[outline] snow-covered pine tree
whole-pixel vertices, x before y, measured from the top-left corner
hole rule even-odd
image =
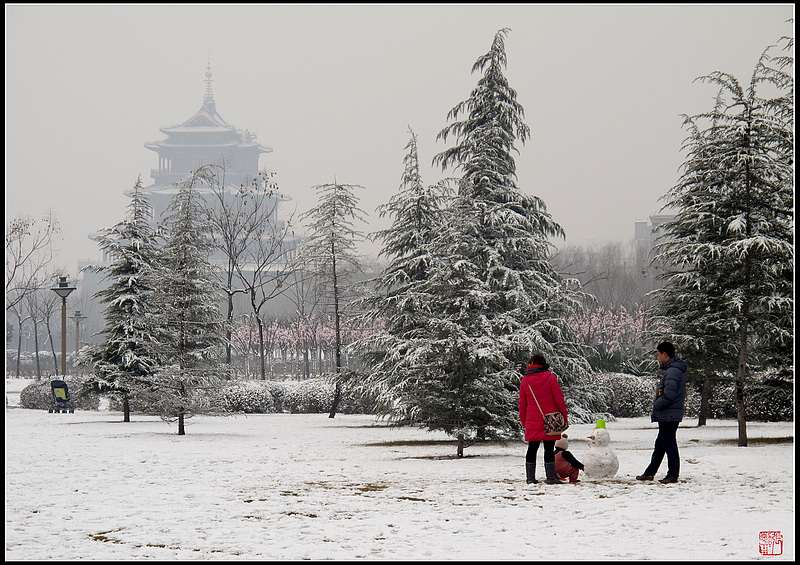
[[[457,105],[447,117],[456,120],[464,112],[466,119],[452,123],[438,135],[441,140],[455,135],[458,144],[436,156],[434,162],[461,170],[457,193],[438,214],[430,239],[406,257],[396,255],[396,275],[383,281],[395,291],[385,324],[391,329],[360,345],[381,357],[379,369],[386,377],[377,380],[396,398],[391,415],[401,421],[443,431],[458,438],[457,455],[473,440],[509,437],[520,429],[516,409],[521,366],[533,351],[546,354],[571,394],[567,395],[573,420],[590,419],[598,409],[595,399],[581,390],[579,380],[590,369],[566,319],[580,304],[580,295],[549,265],[549,237],[563,235],[561,227],[553,221],[540,199],[522,194],[515,184],[514,140],[525,141],[529,135],[522,108],[502,72],[506,62],[504,40],[508,28],[498,31],[491,48],[472,68],[485,72],[468,100]],[[394,226],[399,236],[414,226]],[[420,266],[424,267],[424,277],[413,278]],[[406,174],[413,179],[413,167]]]
[[[411,339],[423,324],[428,298],[421,302],[416,286],[427,280],[430,261],[431,245],[439,232],[443,217],[442,211],[452,194],[447,180],[426,188],[420,175],[416,133],[410,131],[411,136],[407,145],[402,180],[399,190],[388,202],[377,208],[381,217],[388,216],[392,218],[391,227],[374,233],[372,237],[383,242],[381,254],[390,260],[377,278],[364,282],[363,297],[355,302],[356,309],[363,311],[362,320],[366,325],[383,324],[384,330],[365,337],[352,345],[354,351],[358,352],[368,368],[367,373],[359,383],[359,388],[377,398],[382,414],[400,422],[411,422],[415,409],[403,392],[417,379],[404,354],[407,349],[406,340]]]
[[[355,228],[354,220],[364,221],[364,213],[358,206],[359,200],[354,191],[364,187],[357,185],[334,183],[330,184],[318,185],[314,187],[318,197],[319,204],[302,215],[301,220],[310,219],[308,236],[301,252],[304,257],[311,262],[310,268],[318,278],[330,300],[329,305],[333,312],[335,340],[335,393],[329,417],[334,419],[340,401],[342,381],[346,377],[342,372],[341,354],[342,350],[341,330],[342,324],[342,310],[351,298],[347,293],[354,276],[363,269],[361,259],[357,253],[356,245],[365,238],[361,231]]]
[[[669,328],[667,336],[685,348],[690,365],[695,354],[697,369],[718,368],[736,374],[736,395],[740,446],[747,446],[744,384],[749,370],[770,365],[785,369],[793,367],[793,192],[794,188],[793,171],[793,78],[781,66],[794,58],[770,59],[768,48],[762,55],[745,89],[733,75],[718,71],[697,79],[720,87],[714,110],[684,119],[690,133],[685,146],[687,156],[679,182],[663,197],[665,208],[677,211],[676,219],[663,226],[664,232],[655,244],[655,261],[665,266],[662,276],[666,283],[663,289],[654,291],[657,301],[649,313],[654,326]]]
[[[417,135],[409,128],[410,138],[405,148],[408,152],[404,158],[404,170],[399,192],[391,197],[388,202],[377,207],[380,217],[393,216],[391,227],[374,233],[373,238],[384,242],[380,254],[392,259],[392,265],[387,271],[404,271],[404,276],[414,280],[421,280],[425,278],[424,264],[417,264],[414,259],[425,254],[428,246],[437,232],[437,225],[441,220],[441,209],[451,194],[448,179],[430,187],[425,187],[420,173],[417,140]]]
[[[531,132],[524,122],[524,111],[503,73],[506,63],[504,39],[509,28],[497,31],[490,51],[477,60],[472,70],[485,72],[469,98],[452,109],[448,117],[454,120],[465,113],[463,121],[455,121],[441,131],[438,137],[445,141],[453,134],[458,144],[436,156],[435,160],[444,168],[452,166],[462,171],[459,192],[473,212],[468,227],[479,232],[481,245],[475,249],[480,256],[482,278],[495,295],[492,305],[498,335],[517,344],[505,353],[516,367],[534,350],[547,355],[551,364],[566,385],[577,384],[589,369],[566,319],[573,310],[580,307],[583,296],[571,289],[578,281],[564,280],[549,263],[552,246],[548,238],[564,236],[563,228],[552,219],[541,198],[523,193],[516,185],[515,142],[518,138],[524,145]],[[573,397],[574,401],[591,409],[593,399]]]
[[[519,368],[533,351],[545,354],[562,382],[574,419],[589,419],[600,408],[594,396],[584,391],[579,384],[590,368],[567,321],[568,316],[581,305],[581,294],[572,289],[573,281],[564,280],[549,263],[550,237],[564,237],[563,229],[550,216],[541,198],[522,193],[516,184],[515,142],[527,140],[531,132],[524,121],[524,111],[503,73],[506,66],[505,37],[509,28],[497,31],[490,50],[476,61],[472,71],[482,71],[483,75],[468,99],[453,108],[448,116],[453,122],[442,130],[438,137],[446,142],[449,136],[456,137],[455,145],[436,156],[435,161],[444,168],[453,167],[463,172],[459,185],[458,220],[448,220],[449,231],[443,232],[438,248],[442,254],[449,248],[456,249],[459,241],[470,241],[470,249],[464,248],[465,257],[474,265],[475,292],[482,294],[484,322],[481,326],[484,336],[473,338],[492,349],[493,367],[486,367],[484,376],[491,389],[508,391],[506,409],[513,411],[519,382]],[[471,402],[480,403],[482,399],[476,396]]]
[[[178,422],[178,435],[185,435],[185,418],[197,414],[213,414],[219,411],[213,404],[214,390],[220,385],[225,373],[220,361],[224,351],[224,323],[218,300],[219,283],[209,259],[213,244],[210,237],[211,231],[202,196],[197,188],[202,182],[201,167],[178,183],[178,191],[164,214],[165,243],[159,250],[155,264],[149,272],[147,281],[153,289],[148,318],[152,337],[150,348],[151,354],[159,359],[159,369],[151,380],[147,396],[150,405],[165,420]]]
[[[123,421],[130,422],[129,397],[134,390],[146,386],[157,367],[157,361],[149,352],[148,344],[150,336],[145,319],[151,288],[145,280],[144,272],[152,266],[158,247],[156,235],[150,224],[152,212],[146,196],[142,191],[141,178],[137,178],[126,218],[111,228],[101,230],[98,240],[98,245],[110,260],[110,264],[89,266],[87,270],[101,273],[108,286],[95,294],[104,305],[105,328],[99,333],[105,337],[101,344],[89,346],[82,355],[81,364],[91,364],[92,372],[82,385],[86,390],[115,395],[121,399],[123,408]]]

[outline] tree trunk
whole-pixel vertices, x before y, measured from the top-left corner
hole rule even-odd
[[[466,445],[464,433],[459,433],[457,436],[457,457],[462,458],[464,457],[464,449]]]
[[[746,416],[744,390],[744,385],[746,369],[747,351],[747,321],[745,317],[740,330],[740,350],[735,387],[735,399],[737,412],[738,428],[738,446],[743,447],[747,447]],[[745,303],[744,310],[747,311],[747,303]]]
[[[38,329],[38,325],[35,318],[33,319],[34,325],[34,335],[35,351],[36,365],[37,375],[37,379],[41,379],[40,357],[39,354]],[[56,376],[58,376],[58,370],[56,364]]]
[[[739,338],[739,358],[738,362],[735,386],[735,399],[737,412],[738,428],[738,446],[743,447],[747,447],[746,416],[744,389],[748,351],[749,314],[750,306],[749,298],[746,297],[742,306],[742,320],[740,325]],[[745,258],[745,276],[747,292],[749,297],[751,257]]]
[[[260,372],[261,380],[266,380],[265,352],[264,337],[264,332],[263,323],[259,316],[256,316],[258,326],[259,334],[259,345],[260,367]]]
[[[184,413],[182,411],[178,416],[178,435],[185,435],[184,417]]]
[[[51,329],[49,323],[49,317],[46,321],[46,327],[47,331],[52,354],[55,367],[55,374],[58,375],[58,360],[56,356],[54,346],[54,342]]]
[[[338,381],[335,385],[334,395],[331,410],[328,418],[334,418],[338,410],[338,408],[341,398],[341,386]]]
[[[739,339],[739,356],[735,388],[735,395],[738,425],[738,446],[747,447],[746,418],[744,388],[748,350],[748,330],[751,290],[751,270],[755,258],[748,252],[744,259],[744,275],[745,293],[741,311],[741,317]],[[749,238],[751,234],[751,220],[750,216],[751,206],[751,184],[750,161],[745,159],[745,237]]]
[[[332,274],[335,320],[335,371],[337,379],[332,406],[330,411],[329,418],[334,418],[338,409],[341,396],[341,389],[338,379],[341,369],[341,354],[340,319],[339,304],[338,287],[336,267],[336,255],[332,248]]]
[[[226,337],[226,364],[231,366],[232,360],[232,343],[231,339],[232,335],[233,302],[233,294],[229,291],[227,294]],[[230,276],[229,277],[229,289],[231,285]]]
[[[130,411],[128,393],[124,392],[122,400],[123,416],[123,422],[130,422]]]
[[[709,410],[709,406],[711,391],[711,385],[712,381],[707,374],[703,381],[701,395],[701,403],[698,418],[698,427],[706,425],[707,415]]]
[[[23,321],[18,317],[18,343],[17,356],[16,373],[16,377],[18,378],[20,377],[21,357],[22,337]]]

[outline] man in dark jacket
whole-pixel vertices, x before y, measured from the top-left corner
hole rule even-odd
[[[686,363],[681,359],[675,356],[675,349],[673,343],[663,342],[656,347],[657,357],[663,373],[654,402],[653,411],[650,421],[658,423],[659,429],[650,464],[642,475],[637,476],[637,480],[652,481],[666,453],[668,463],[667,475],[658,482],[666,484],[678,482],[680,465],[679,454],[676,437],[677,428],[683,416],[686,391]]]

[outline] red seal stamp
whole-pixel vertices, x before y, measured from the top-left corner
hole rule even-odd
[[[782,555],[783,549],[783,537],[781,531],[761,531],[759,534],[759,554],[767,556],[777,556]]]

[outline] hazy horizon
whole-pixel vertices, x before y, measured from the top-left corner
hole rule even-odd
[[[517,183],[522,191],[542,197],[555,221],[567,231],[566,244],[633,240],[635,221],[660,212],[659,198],[678,181],[684,137],[681,114],[696,114],[712,108],[716,87],[693,80],[716,70],[727,71],[746,84],[763,50],[793,32],[794,4],[668,5],[457,5],[46,5],[6,4],[6,222],[21,213],[38,217],[50,209],[63,230],[56,264],[75,274],[79,259],[97,260],[102,254],[88,235],[123,219],[128,201],[124,194],[141,174],[143,186],[151,186],[150,169],[158,167],[158,155],[143,144],[165,139],[159,128],[184,122],[202,106],[207,64],[211,67],[217,111],[228,123],[257,135],[257,142],[274,150],[260,158],[260,167],[274,170],[280,189],[290,197],[299,214],[317,204],[312,186],[334,181],[365,186],[360,207],[370,215],[366,233],[388,225],[374,210],[399,190],[409,126],[417,133],[423,180],[428,185],[455,173],[430,166],[433,156],[453,144],[435,141],[437,133],[448,124],[447,112],[471,93],[481,75],[469,72],[477,58],[488,51],[496,30],[508,26],[506,75],[524,108],[532,139],[517,146]],[[375,256],[377,245],[364,249]]]

